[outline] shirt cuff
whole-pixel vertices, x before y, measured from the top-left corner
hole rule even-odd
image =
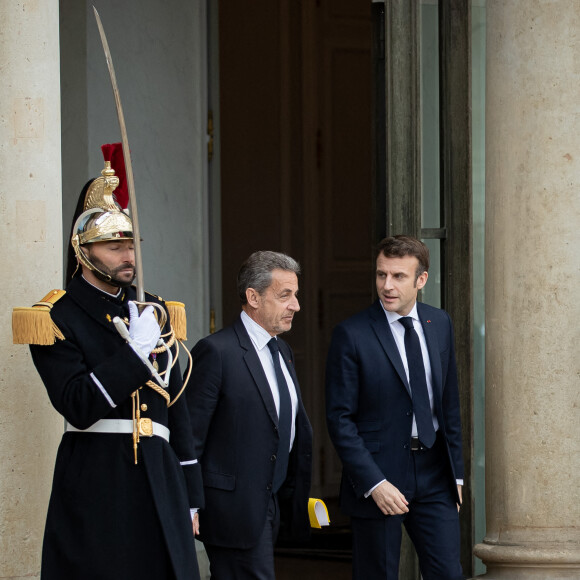
[[[376,488],[384,482],[387,480],[385,479],[383,479],[374,486],[367,492],[364,495],[365,498],[368,498]]]

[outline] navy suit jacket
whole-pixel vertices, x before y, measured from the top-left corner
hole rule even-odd
[[[271,493],[275,462],[279,442],[277,414],[270,387],[258,356],[242,321],[239,317],[234,324],[199,341],[192,350],[192,375],[186,391],[197,455],[201,463],[205,496],[205,507],[200,513],[200,539],[212,545],[234,548],[249,548],[255,545],[264,528]],[[310,528],[307,510],[311,479],[312,451],[312,429],[304,408],[294,367],[293,353],[287,343],[278,338],[279,348],[296,388],[298,399],[295,440],[290,454],[287,480],[278,492],[283,529],[298,540],[308,536]]]
[[[411,456],[410,443],[412,424],[412,401],[403,363],[381,304],[378,299],[372,306],[339,324],[334,330],[327,361],[326,378],[326,402],[329,433],[343,465],[340,499],[343,512],[356,517],[384,517],[372,498],[363,495],[384,478],[400,490],[403,488]],[[463,467],[460,412],[452,324],[447,312],[422,303],[417,303],[418,313],[424,332],[431,365],[435,412],[446,443],[449,466],[449,484],[458,500],[455,479],[464,479]]]

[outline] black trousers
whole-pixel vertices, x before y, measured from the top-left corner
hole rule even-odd
[[[256,545],[248,549],[238,549],[215,546],[204,544],[210,563],[211,580],[275,580],[274,559],[274,546],[279,530],[280,517],[277,496],[272,494],[269,504],[264,529]]]
[[[377,519],[352,518],[353,546],[353,580],[398,580],[402,525],[405,526],[417,552],[423,580],[463,580],[460,562],[460,540],[459,519],[443,440],[439,435],[433,448],[413,452],[405,487],[401,491],[409,503],[409,512],[403,515],[387,516]]]

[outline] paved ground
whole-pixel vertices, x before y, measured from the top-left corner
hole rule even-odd
[[[335,561],[290,557],[276,557],[276,576],[277,580],[351,580],[351,564],[347,561]]]

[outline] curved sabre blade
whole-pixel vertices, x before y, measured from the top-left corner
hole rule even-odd
[[[124,117],[112,59],[104,29],[99,15],[95,7],[93,6],[95,16],[107,64],[115,100],[117,113],[121,134],[122,145],[125,164],[130,207],[133,226],[133,232],[135,255],[136,279],[137,300],[140,302],[145,302],[145,294],[144,289],[140,233],[135,190],[131,159]]]

